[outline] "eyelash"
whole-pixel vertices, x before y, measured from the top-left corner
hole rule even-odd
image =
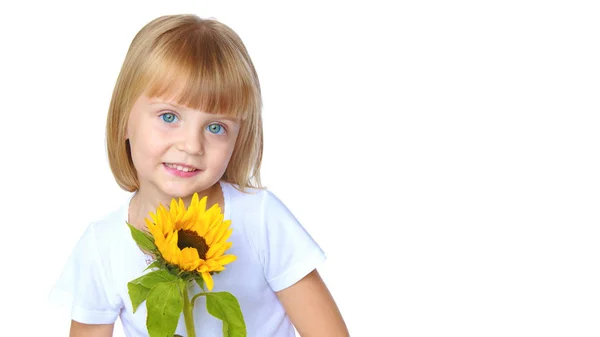
[[[165,121],[164,116],[169,115],[173,116],[174,118],[179,119],[179,118],[175,113],[171,112],[166,112],[159,115],[159,116],[161,119],[165,124],[172,124],[176,121],[169,122]],[[222,133],[211,133],[215,135],[220,135],[224,134],[227,130],[227,127],[224,125],[220,123],[211,123],[206,127],[207,131],[208,129],[211,125],[217,125],[222,128]]]

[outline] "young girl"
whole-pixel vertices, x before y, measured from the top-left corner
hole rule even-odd
[[[150,259],[137,247],[125,222],[146,231],[145,219],[159,204],[168,205],[171,198],[182,198],[187,206],[195,192],[208,198],[208,206],[217,203],[222,206],[225,219],[231,220],[233,247],[227,252],[237,256],[237,260],[227,266],[225,271],[214,275],[214,291],[229,291],[239,300],[249,337],[294,336],[294,326],[302,336],[347,336],[348,332],[337,306],[315,268],[326,259],[320,248],[279,199],[271,192],[261,187],[259,171],[262,155],[261,95],[257,74],[244,45],[236,33],[217,20],[205,20],[192,15],[174,15],[157,18],[143,27],[133,40],[116,83],[107,118],[107,147],[110,166],[117,182],[123,189],[133,192],[124,205],[99,222],[90,224],[73,251],[65,268],[50,296],[52,300],[65,303],[71,307],[71,336],[112,336],[114,322],[120,317],[127,336],[147,336],[145,302],[133,313],[126,283],[142,275]],[[222,336],[222,322],[206,312],[204,303],[196,303],[194,315],[199,336]],[[185,326],[181,318],[176,333],[185,336]]]

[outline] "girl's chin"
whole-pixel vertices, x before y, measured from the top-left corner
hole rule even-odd
[[[187,198],[192,196],[196,192],[200,193],[205,191],[214,185],[212,184],[209,186],[200,185],[192,186],[189,184],[171,184],[170,186],[166,186],[161,189],[163,194],[167,195],[171,198]]]

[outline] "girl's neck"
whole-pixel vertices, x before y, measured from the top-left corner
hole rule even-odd
[[[140,188],[132,198],[129,205],[128,218],[128,222],[135,227],[141,230],[146,230],[145,218],[151,219],[150,218],[149,212],[156,213],[157,207],[161,204],[168,208],[172,198],[164,195],[158,195],[147,190]],[[224,198],[219,181],[212,186],[204,191],[199,191],[198,195],[200,199],[207,195],[207,208],[218,202],[223,213],[224,211]],[[192,195],[182,198],[186,207],[188,207],[191,201]]]

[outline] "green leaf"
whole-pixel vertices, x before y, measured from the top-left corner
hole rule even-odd
[[[177,279],[174,275],[171,275],[168,271],[164,270],[158,270],[145,274],[129,282],[128,283],[128,291],[132,304],[134,313],[142,302],[146,300],[149,292],[157,283],[164,282],[173,281]]]
[[[150,289],[154,287],[157,283],[164,282],[173,281],[177,279],[177,277],[171,274],[167,270],[160,270],[152,271],[137,278],[131,281],[130,283],[138,284]]]
[[[144,270],[147,270],[155,268],[159,268],[164,269],[164,265],[159,261],[158,260],[153,262]]]
[[[206,303],[208,312],[217,318],[221,319],[223,322],[223,337],[245,337],[247,332],[240,305],[236,298],[231,293],[225,292],[206,292],[207,299]]]
[[[151,235],[142,231],[127,223],[130,229],[133,238],[138,245],[138,246],[144,250],[153,252],[157,250],[157,248]]]
[[[158,270],[145,274],[142,278],[138,278],[143,286],[150,288],[153,288],[157,283],[173,281],[177,280],[177,277],[171,274],[166,270]]]
[[[147,319],[146,324],[150,337],[172,337],[177,327],[179,319],[183,309],[183,298],[181,288],[182,285],[180,280],[173,280],[175,281],[157,283],[149,292],[146,305],[147,309]]]
[[[140,304],[145,301],[150,290],[150,289],[140,284],[129,282],[127,286],[128,286],[128,291],[132,304],[133,308],[133,312],[135,313]]]

